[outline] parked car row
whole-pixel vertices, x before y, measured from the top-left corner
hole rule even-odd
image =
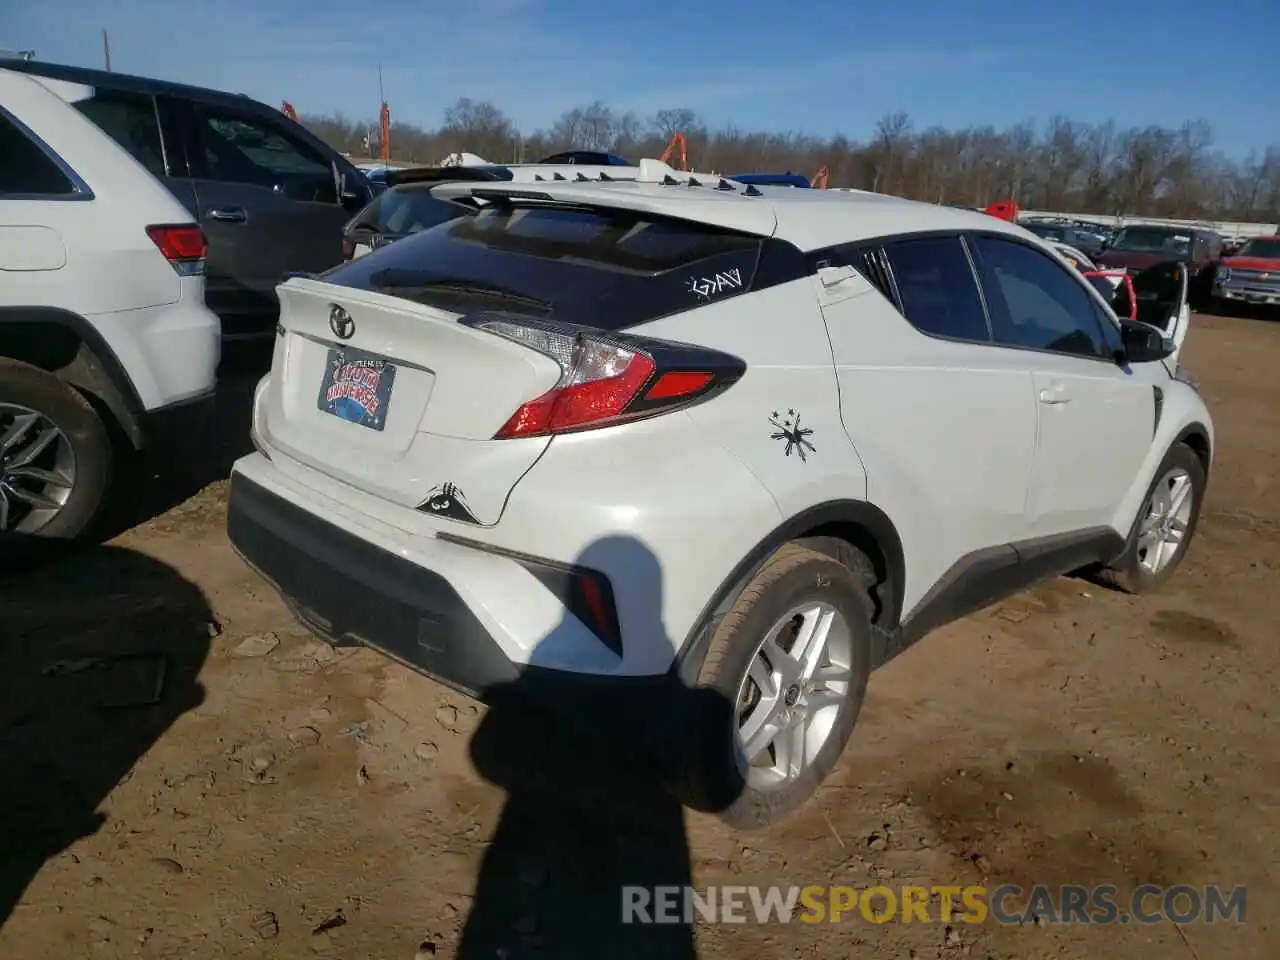
[[[223,341],[274,338],[279,315],[278,285],[285,275],[321,273],[364,249],[437,223],[440,210],[462,211],[461,204],[431,202],[420,171],[374,171],[403,190],[386,197],[349,161],[281,112],[244,96],[121,74],[28,60],[6,60],[0,70],[0,424],[0,531],[75,538],[100,514],[123,451],[148,446],[159,414],[211,395]],[[604,156],[600,167],[583,164],[589,157],[568,153],[561,164],[447,168],[448,177],[486,176],[497,179],[579,178],[607,170],[620,179],[635,174],[619,157]]]

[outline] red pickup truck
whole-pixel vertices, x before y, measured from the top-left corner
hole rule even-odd
[[[1280,312],[1280,236],[1251,238],[1236,254],[1223,259],[1216,270],[1213,287],[1213,302],[1216,313],[1230,314],[1248,308]]]

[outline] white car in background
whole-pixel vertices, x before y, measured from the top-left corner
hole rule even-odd
[[[123,453],[147,444],[158,415],[212,395],[220,352],[220,322],[204,303],[205,236],[182,205],[142,165],[97,126],[35,76],[0,68],[0,554],[7,534],[69,539],[85,533],[102,508]]]
[[[1095,288],[1023,229],[986,215],[866,193],[747,187],[642,161],[636,182],[448,183],[437,192],[479,204],[478,212],[381,248],[315,279],[291,279],[279,288],[282,310],[273,366],[254,396],[255,452],[234,464],[227,527],[236,550],[280,591],[303,622],[334,642],[366,644],[478,698],[517,687],[586,716],[618,749],[640,746],[694,803],[741,827],[764,826],[805,801],[831,771],[852,733],[872,670],[934,629],[1043,578],[1091,566],[1128,591],[1160,589],[1178,567],[1194,534],[1213,456],[1213,421],[1196,389],[1175,377],[1177,285],[1151,288],[1149,324],[1119,320]]]

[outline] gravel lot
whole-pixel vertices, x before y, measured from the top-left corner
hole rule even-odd
[[[1075,579],[1059,579],[930,636],[873,678],[864,715],[839,770],[813,802],[770,834],[735,835],[710,818],[682,812],[595,745],[579,742],[553,721],[497,706],[487,712],[369,651],[335,651],[300,630],[271,591],[236,559],[223,534],[227,468],[244,446],[252,361],[239,358],[216,422],[183,437],[162,468],[147,468],[145,490],[110,545],[0,580],[0,956],[27,959],[80,957],[213,958],[628,957],[1144,958],[1200,960],[1280,956],[1273,906],[1280,889],[1280,752],[1276,752],[1280,541],[1280,327],[1265,322],[1196,316],[1185,355],[1215,414],[1220,446],[1197,539],[1183,568],[1164,594],[1132,599]],[[847,921],[837,925],[727,925],[614,931],[621,883],[699,884],[1070,883],[1248,885],[1247,924],[1017,927]],[[159,703],[141,707],[155,692],[157,651],[169,657]],[[140,656],[93,667],[85,659],[129,651]]]

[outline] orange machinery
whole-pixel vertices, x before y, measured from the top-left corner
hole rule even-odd
[[[683,133],[677,132],[674,135],[668,145],[659,159],[661,163],[669,163],[678,144],[679,150],[680,164],[679,169],[682,171],[688,171],[687,148],[687,144]]]

